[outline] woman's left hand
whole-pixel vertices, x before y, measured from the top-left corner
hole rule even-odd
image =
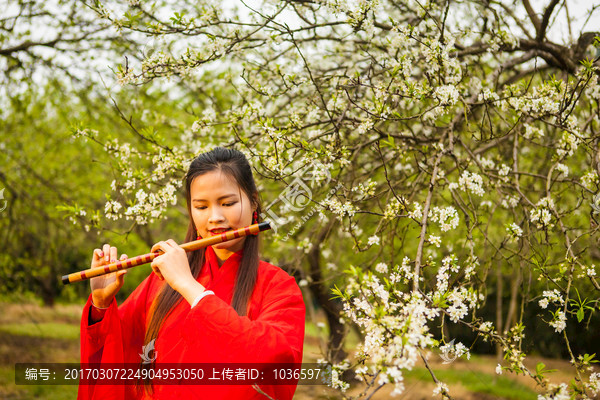
[[[160,250],[164,253],[155,258],[151,264],[153,271],[161,280],[165,280],[172,288],[180,293],[185,286],[195,282],[191,272],[186,252],[183,248],[181,248],[174,240],[170,239],[166,241],[161,241],[157,243],[152,247],[151,252],[156,252]]]

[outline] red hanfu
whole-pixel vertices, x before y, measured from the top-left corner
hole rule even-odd
[[[260,260],[256,284],[248,305],[248,315],[241,318],[230,305],[236,276],[243,250],[233,254],[219,267],[213,247],[206,247],[206,260],[197,281],[216,294],[206,296],[192,309],[185,299],[175,306],[164,322],[155,343],[156,363],[301,363],[302,357],[305,322],[305,307],[301,293],[294,279],[282,269]],[[152,272],[118,308],[114,300],[100,321],[90,325],[91,294],[84,308],[81,323],[81,363],[140,363],[146,326],[149,322],[149,308],[164,283]],[[248,385],[158,385],[154,384],[154,399],[264,399],[267,398]],[[147,397],[135,392],[133,385],[79,385],[78,400],[138,399]],[[260,388],[272,398],[280,400],[292,399],[297,385],[265,385]]]

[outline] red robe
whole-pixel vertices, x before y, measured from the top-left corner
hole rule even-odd
[[[305,307],[300,290],[294,279],[281,269],[264,261],[260,261],[255,288],[250,298],[247,316],[240,317],[230,305],[232,298],[235,279],[243,251],[232,254],[219,268],[213,247],[206,247],[206,260],[197,281],[216,294],[205,296],[192,310],[189,303],[183,299],[165,319],[155,343],[156,363],[301,363],[305,324]],[[114,300],[100,321],[91,325],[88,320],[91,306],[91,294],[84,308],[81,323],[81,363],[140,363],[144,337],[149,315],[149,308],[164,282],[151,273],[118,308]],[[267,399],[249,385],[154,385],[154,399]],[[78,400],[139,399],[148,397],[135,393],[133,385],[79,385]],[[260,388],[271,397],[279,400],[292,399],[297,385],[265,385]]]

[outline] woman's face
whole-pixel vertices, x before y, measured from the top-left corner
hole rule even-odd
[[[250,200],[245,193],[237,184],[235,179],[220,170],[216,170],[198,176],[192,181],[190,189],[191,199],[191,211],[193,220],[199,234],[204,238],[216,235],[228,230],[233,230],[251,225],[252,221],[252,215],[255,209],[252,205]],[[212,246],[218,256],[224,261],[231,253],[239,251],[244,247],[245,236],[218,244]]]

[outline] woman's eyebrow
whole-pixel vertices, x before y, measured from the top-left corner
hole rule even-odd
[[[231,197],[238,196],[235,194],[226,194],[228,195],[224,195],[218,198],[217,201],[219,201],[226,198]],[[193,199],[192,202],[197,202],[206,201],[208,200],[202,199]]]

